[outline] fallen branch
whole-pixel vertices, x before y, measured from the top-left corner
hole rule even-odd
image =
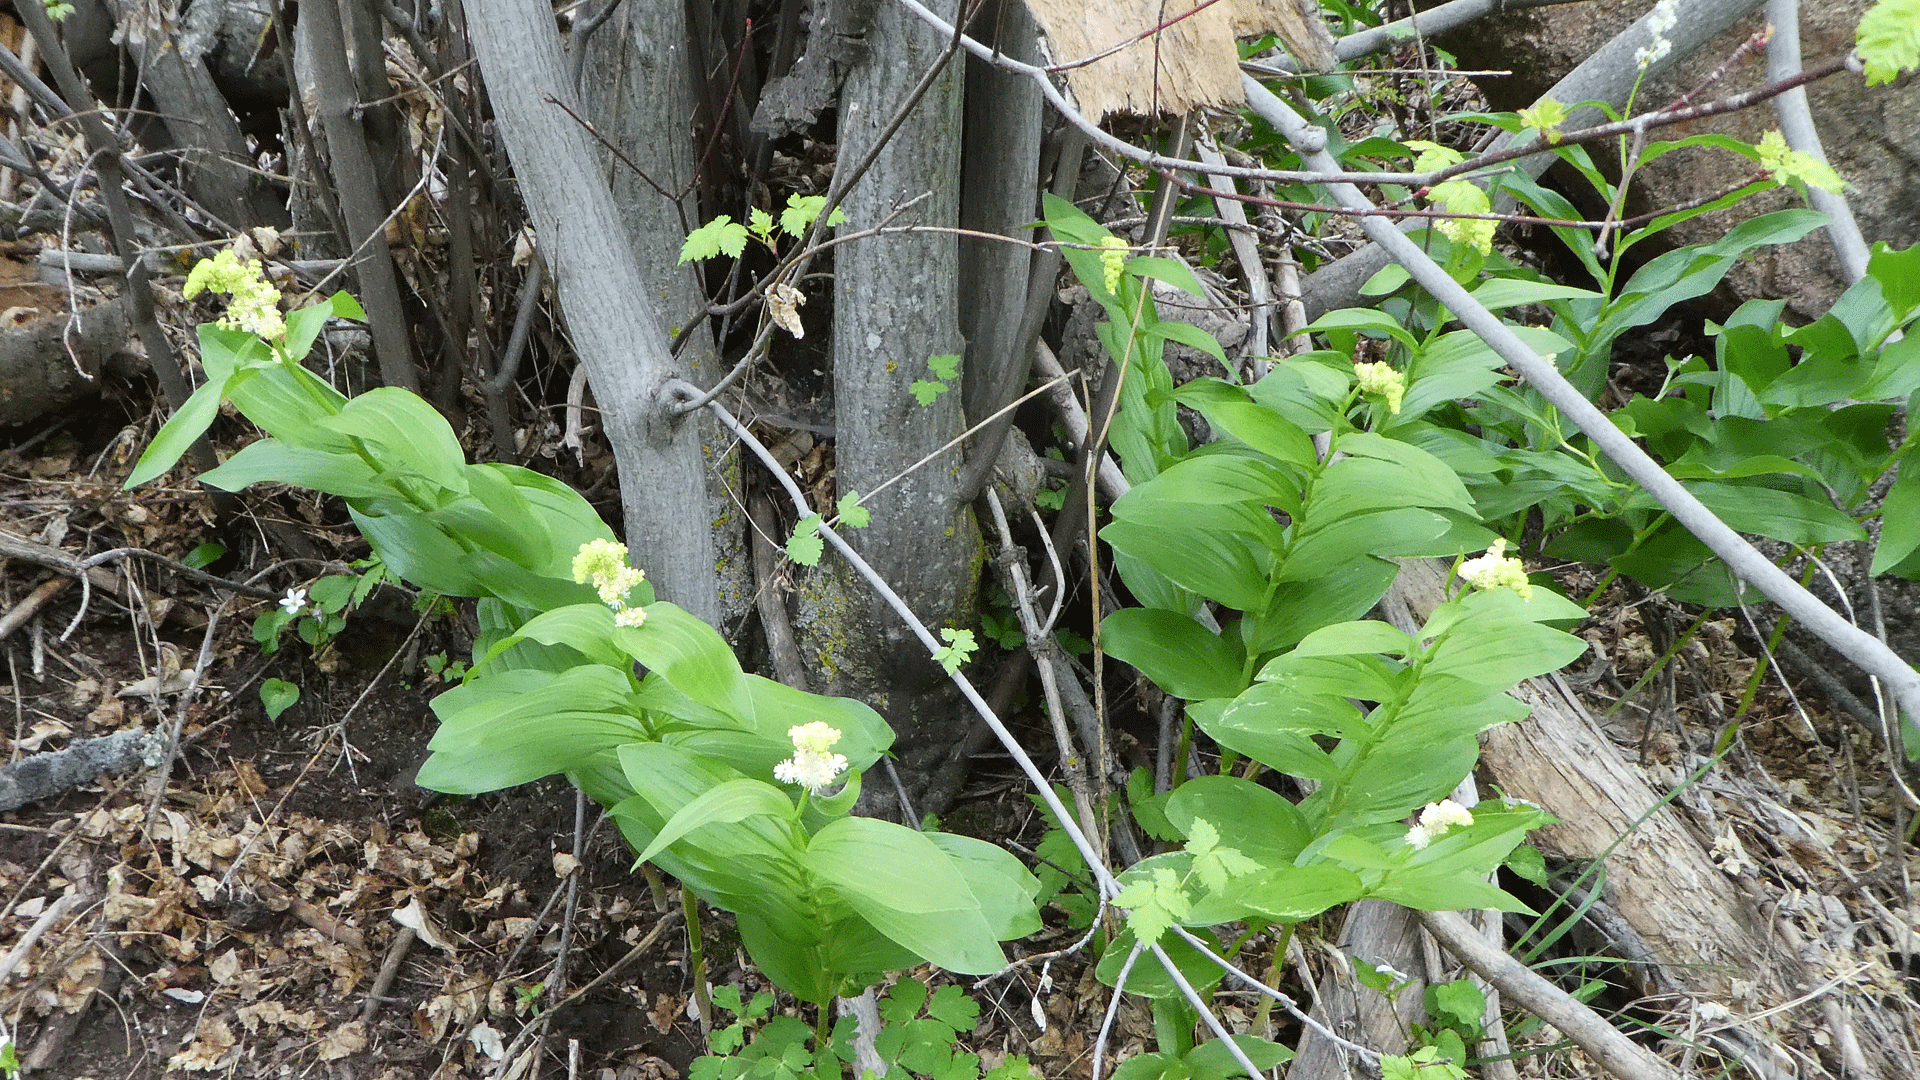
[[[132,729],[101,737],[78,740],[65,749],[37,754],[0,769],[0,811],[7,811],[66,792],[106,774],[131,771],[150,763],[164,748],[164,738],[143,729]]]
[[[1680,1074],[1661,1058],[1622,1035],[1602,1017],[1488,941],[1466,917],[1456,912],[1420,912],[1417,917],[1430,933],[1459,960],[1499,990],[1505,999],[1558,1029],[1614,1076],[1636,1080],[1678,1080]]]

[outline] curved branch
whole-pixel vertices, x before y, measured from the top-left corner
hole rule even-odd
[[[1845,196],[1810,186],[1808,194],[1813,207],[1829,217],[1826,230],[1849,284],[1865,276],[1869,258],[1868,248]],[[1802,67],[1798,0],[1768,0],[1767,17],[1775,32],[1767,50],[1769,79],[1780,82],[1800,73]],[[1774,98],[1774,109],[1789,147],[1808,153],[1822,161],[1827,161],[1804,89],[1797,86]]]

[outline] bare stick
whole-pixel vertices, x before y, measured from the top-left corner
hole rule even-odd
[[[1456,912],[1419,912],[1420,921],[1435,938],[1467,966],[1499,989],[1505,998],[1560,1030],[1605,1069],[1624,1080],[1678,1080],[1679,1074],[1662,1059],[1625,1037],[1603,1018],[1488,941],[1464,916]]]

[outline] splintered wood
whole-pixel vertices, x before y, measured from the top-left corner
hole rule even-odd
[[[1065,66],[1067,82],[1082,112],[1096,123],[1112,113],[1185,113],[1201,107],[1233,107],[1243,103],[1235,38],[1276,33],[1305,70],[1328,71],[1335,63],[1331,39],[1315,0],[1026,0],[1051,45],[1053,64]]]

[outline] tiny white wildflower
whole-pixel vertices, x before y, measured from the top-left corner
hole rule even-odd
[[[1636,50],[1634,58],[1639,69],[1643,71],[1670,54],[1673,44],[1667,33],[1678,23],[1677,6],[1675,0],[1658,0],[1647,19],[1647,24],[1651,37],[1651,43]]]
[[[279,605],[289,617],[298,616],[306,609],[308,592],[305,588],[293,588],[288,590],[285,596],[279,601]]]
[[[782,783],[796,784],[814,793],[832,784],[839,775],[847,769],[849,763],[844,755],[829,752],[842,736],[840,731],[823,722],[814,722],[788,729],[795,750],[794,757],[775,765],[774,777]]]
[[[1478,589],[1511,588],[1524,600],[1531,600],[1533,589],[1520,559],[1504,557],[1507,541],[1498,537],[1483,555],[1463,562],[1458,570],[1460,578]]]
[[[1423,849],[1435,839],[1454,827],[1471,825],[1474,821],[1470,810],[1448,798],[1438,803],[1429,804],[1421,811],[1417,824],[1409,828],[1406,838],[1407,845],[1417,850]]]

